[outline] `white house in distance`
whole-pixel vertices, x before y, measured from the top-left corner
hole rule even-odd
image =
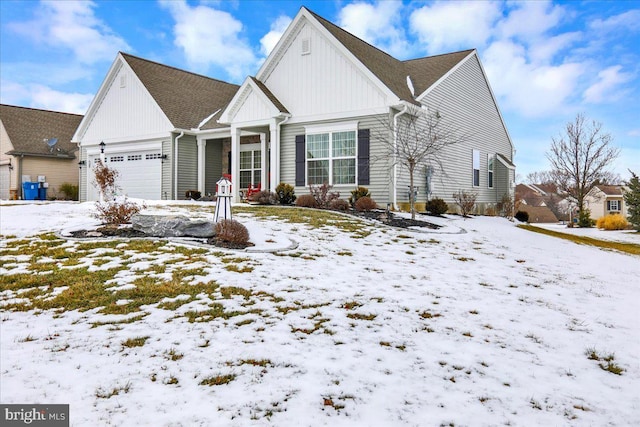
[[[596,220],[608,214],[621,214],[625,219],[628,215],[627,207],[623,197],[624,187],[619,185],[596,185],[587,195],[585,198],[586,206],[590,211],[590,215],[592,219]]]
[[[346,198],[357,185],[367,186],[378,204],[390,203],[401,208],[407,206],[409,178],[405,170],[390,168],[390,161],[379,160],[384,154],[383,140],[393,141],[390,123],[402,123],[413,108],[422,108],[437,112],[468,137],[444,151],[443,171],[437,170],[431,178],[430,197],[440,197],[452,204],[452,194],[460,190],[477,192],[480,209],[499,202],[506,193],[513,197],[515,169],[513,162],[514,148],[476,51],[470,50],[406,61],[401,61],[370,45],[303,7],[255,76],[248,77],[239,87],[120,53],[73,139],[80,143],[81,157],[89,164],[99,157],[98,143],[104,141],[108,165],[120,168],[124,192],[133,197],[182,199],[186,190],[213,191],[212,186],[223,173],[231,173],[235,200],[249,184],[272,190],[281,182],[294,185],[297,194],[307,193],[309,184],[329,183]],[[427,182],[426,171],[417,171],[415,185],[419,186],[418,202],[425,203]],[[81,199],[95,199],[96,195],[89,184],[90,173],[86,171],[81,178]],[[202,89],[194,90],[195,83],[202,84]],[[158,161],[141,167],[146,160]],[[131,161],[130,169],[122,164]]]

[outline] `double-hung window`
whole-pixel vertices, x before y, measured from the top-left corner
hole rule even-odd
[[[245,189],[251,185],[255,187],[261,183],[261,150],[251,150],[249,151],[240,151],[240,166],[239,170],[240,176],[240,188]]]
[[[617,200],[609,200],[611,201],[607,201],[607,210],[610,211],[620,211],[620,202]]]
[[[312,185],[321,185],[325,183],[331,185],[356,184],[356,159],[357,143],[355,130],[315,133],[306,133],[306,150],[307,184]]]
[[[478,150],[473,149],[472,152],[473,175],[473,186],[476,187],[480,186],[480,151]]]
[[[489,154],[488,155],[488,188],[493,188],[494,184],[494,161],[495,157],[493,155]]]

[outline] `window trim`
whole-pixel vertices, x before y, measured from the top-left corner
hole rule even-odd
[[[480,187],[480,150],[472,149],[472,187]],[[476,170],[477,172],[477,180],[476,177]]]
[[[261,160],[258,168],[255,167],[255,153],[259,152],[262,157],[261,147],[260,143],[253,143],[251,144],[241,144],[241,149],[238,156],[242,156],[241,152],[242,153],[247,152],[251,153],[251,168],[241,168],[241,158],[238,159],[238,184],[240,189],[248,189],[248,187],[242,187],[240,184],[240,180],[241,172],[251,171],[251,176],[250,184],[253,188],[257,185],[255,181],[256,172],[259,172],[261,178],[262,167],[261,169],[262,162]],[[262,185],[261,181],[259,184]]]
[[[608,203],[607,210],[610,212],[620,212],[621,210],[621,204],[619,200],[609,200]],[[613,210],[612,205],[614,202],[616,205],[616,209],[614,209]]]
[[[322,124],[305,126],[305,161],[304,165],[305,173],[305,182],[306,186],[313,185],[323,185],[321,184],[310,184],[309,175],[309,161],[320,161],[324,160],[328,161],[328,184],[332,186],[352,186],[357,185],[358,181],[358,122],[345,122],[334,124]],[[334,144],[334,134],[342,132],[353,132],[354,136],[354,156],[333,156]],[[317,158],[309,159],[308,152],[309,136],[318,135],[322,135],[327,133],[329,136],[328,157]],[[334,184],[334,160],[354,160],[354,174],[352,183]]]
[[[488,171],[487,180],[487,184],[488,188],[494,188],[495,183],[494,180],[495,174],[494,176],[495,162],[495,157],[488,153],[487,156],[487,173]]]

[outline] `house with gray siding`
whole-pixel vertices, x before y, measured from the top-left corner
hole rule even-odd
[[[97,194],[90,184],[91,166],[102,154],[109,165],[120,170],[124,195],[152,199],[181,199],[189,189],[214,194],[214,184],[222,174],[231,174],[234,198],[238,202],[244,189],[257,186],[273,191],[281,181],[294,186],[297,194],[308,192],[309,185],[330,184],[346,198],[356,186],[367,186],[379,205],[391,204],[395,209],[406,209],[409,199],[407,171],[397,165],[387,151],[396,137],[393,126],[405,123],[409,114],[423,115],[435,110],[464,136],[459,142],[443,149],[427,180],[427,169],[415,171],[418,207],[432,197],[441,197],[452,206],[452,194],[460,190],[476,192],[480,209],[499,202],[505,194],[513,196],[515,169],[513,162],[514,147],[475,49],[404,61],[396,59],[303,7],[257,72],[237,86],[125,54],[120,52],[74,137],[86,166],[80,177],[82,200],[96,200]],[[100,142],[105,142],[105,153],[100,153]]]
[[[461,136],[457,143],[444,148],[427,183],[427,170],[418,170],[414,177],[419,188],[417,202],[422,205],[431,197],[440,197],[452,205],[454,193],[460,190],[476,193],[480,210],[499,202],[505,194],[513,198],[515,172],[513,145],[476,51],[470,50],[405,61],[396,59],[303,7],[298,13],[256,75],[246,79],[220,117],[219,122],[229,125],[231,131],[232,173],[236,198],[242,187],[240,181],[249,177],[237,155],[244,134],[259,134],[261,158],[269,174],[260,181],[273,191],[280,181],[293,185],[297,194],[307,193],[309,185],[330,184],[345,197],[359,184],[368,187],[378,204],[391,204],[398,209],[406,209],[409,201],[409,176],[407,170],[395,165],[388,153],[397,129],[410,113],[436,111],[439,117],[445,117]]]

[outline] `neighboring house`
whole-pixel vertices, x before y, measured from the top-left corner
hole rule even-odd
[[[77,145],[70,142],[72,137],[82,119],[81,115],[72,114],[0,104],[0,199],[23,199],[22,182],[37,182],[39,177],[43,177],[48,186],[47,197],[60,197],[60,185],[64,183],[78,185],[78,163],[76,157]]]
[[[515,200],[523,204],[536,207],[542,206],[546,206],[545,199],[547,193],[539,188],[535,185],[531,184],[517,184],[515,191]]]
[[[403,122],[410,107],[423,106],[437,111],[470,138],[443,151],[444,169],[431,176],[430,197],[441,197],[452,206],[454,192],[461,190],[477,192],[480,210],[501,200],[505,193],[513,197],[515,170],[513,163],[514,148],[476,51],[470,50],[401,62],[302,7],[254,78],[249,76],[240,87],[120,53],[117,57],[74,138],[80,145],[81,157],[88,167],[100,158],[99,143],[104,140],[106,164],[120,170],[123,193],[134,197],[180,199],[188,189],[213,194],[215,183],[222,173],[231,173],[235,201],[248,185],[274,190],[280,181],[294,185],[297,194],[307,193],[309,184],[329,183],[346,198],[357,185],[367,186],[379,205],[407,206],[409,178],[405,170],[391,168],[389,159],[373,161],[383,156],[381,136],[393,141],[390,123]],[[81,174],[81,200],[95,200],[98,196],[91,183],[91,172],[87,166]],[[419,205],[426,201],[427,173],[421,170],[415,174]]]
[[[596,220],[608,214],[622,214],[625,218],[628,216],[626,204],[624,201],[623,196],[624,187],[619,185],[596,185],[587,195],[585,198],[585,205],[590,211],[590,215],[593,220]]]
[[[528,223],[557,223],[558,219],[554,213],[546,206],[534,206],[522,203],[518,206],[517,210],[526,212],[529,216]]]
[[[518,184],[516,187],[516,195],[515,200],[520,206],[519,210],[526,210],[530,215],[534,212],[528,208],[524,208],[523,205],[531,207],[546,207],[554,215],[552,216],[545,210],[538,209],[535,213],[539,218],[544,218],[544,220],[538,222],[552,222],[553,217],[555,220],[568,221],[572,215],[571,211],[575,208],[575,204],[570,202],[567,197],[559,193],[556,185],[552,183],[544,184]]]
[[[278,182],[293,184],[298,195],[307,192],[309,185],[327,182],[345,197],[358,185],[367,186],[378,203],[407,207],[409,199],[409,177],[405,170],[391,168],[390,160],[380,161],[384,151],[381,138],[394,139],[389,127],[393,120],[403,121],[408,108],[424,106],[451,120],[460,133],[472,136],[462,143],[448,147],[443,154],[444,172],[437,171],[431,178],[431,197],[441,197],[452,206],[454,192],[461,190],[477,192],[480,208],[497,203],[506,193],[513,197],[514,177],[513,146],[476,51],[470,50],[406,61],[400,61],[302,7],[255,76],[246,79],[219,120],[231,127],[234,191],[237,199],[239,177],[244,173],[243,160],[236,155],[240,149],[240,137],[248,132],[262,134],[260,150],[262,160],[268,157],[269,188],[274,189]],[[419,190],[417,200],[423,207],[426,200],[427,173],[421,169],[415,176]]]
[[[184,199],[186,191],[197,190],[204,194],[215,192],[215,182],[227,171],[230,136],[230,127],[218,124],[215,119],[237,91],[238,86],[146,60],[119,52],[72,140],[79,144],[82,167],[80,177],[80,200],[98,200],[98,193],[93,183],[93,165],[101,158],[100,143],[104,142],[104,156],[106,164],[119,172],[118,182],[122,194],[132,197],[150,199]]]

